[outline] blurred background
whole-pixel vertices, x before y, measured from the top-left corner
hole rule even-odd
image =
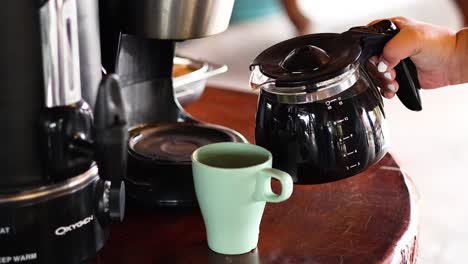
[[[419,263],[430,264],[465,263],[468,258],[468,225],[463,223],[468,223],[468,113],[468,84],[427,91],[423,91],[423,111],[416,113],[406,110],[397,99],[384,101],[392,137],[391,153],[402,167],[413,179],[419,192],[420,212],[420,254]],[[250,73],[248,67],[252,59],[262,50],[280,41],[305,33],[332,32],[342,32],[353,26],[364,25],[375,19],[397,16],[406,16],[458,30],[465,25],[465,15],[468,16],[468,0],[394,0],[390,1],[370,0],[339,1],[297,0],[297,11],[295,0],[287,1],[290,18],[279,0],[237,0],[236,9],[232,19],[230,28],[225,32],[213,37],[188,41],[178,44],[177,52],[183,55],[229,65],[229,72],[209,80],[209,85],[227,89],[232,89],[244,92],[251,92],[248,83]]]

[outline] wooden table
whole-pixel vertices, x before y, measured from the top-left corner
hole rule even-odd
[[[267,204],[260,229],[260,241],[257,249],[247,254],[236,256],[228,256],[217,254],[208,249],[203,221],[198,208],[184,209],[160,209],[151,211],[133,208],[129,209],[124,222],[112,226],[110,239],[93,263],[131,264],[160,263],[310,263],[355,263],[359,264],[376,263],[416,263],[418,236],[417,196],[411,180],[403,174],[391,155],[387,155],[381,162],[364,172],[354,177],[332,183],[317,185],[296,185],[292,196],[288,201],[277,204]],[[228,91],[213,89],[207,89],[201,100],[187,107],[188,111],[201,120],[227,126],[242,132],[252,143],[254,132],[254,118],[256,106],[256,96]]]

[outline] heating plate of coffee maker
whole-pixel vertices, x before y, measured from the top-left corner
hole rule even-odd
[[[238,134],[234,132],[218,126],[205,124],[187,123],[172,123],[174,124],[156,125],[149,125],[136,128],[130,131],[129,150],[131,154],[143,159],[156,161],[179,162],[191,162],[191,154],[198,148],[208,144],[229,141],[237,141]]]
[[[224,142],[247,142],[242,135],[235,131],[221,126],[191,121],[192,122],[161,123],[139,126],[130,130],[128,146],[129,151],[128,162],[129,171],[126,180],[128,195],[131,200],[146,206],[180,206],[184,207],[196,205],[196,200],[193,183],[191,163],[191,155],[197,148],[211,143]]]

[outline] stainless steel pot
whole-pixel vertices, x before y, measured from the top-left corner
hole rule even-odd
[[[234,0],[140,0],[136,1],[127,1],[127,6],[129,13],[127,28],[128,33],[138,35],[147,38],[180,40],[198,38],[204,37],[220,33],[227,29],[230,19],[234,3]]]

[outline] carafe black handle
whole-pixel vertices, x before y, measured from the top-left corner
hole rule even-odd
[[[362,55],[359,59],[363,62],[367,62],[368,59],[373,56],[377,56],[381,54],[386,43],[399,32],[399,30],[394,23],[389,20],[383,20],[373,25],[361,27],[355,27],[344,33],[344,36],[350,36],[353,38],[359,38],[363,51]],[[414,111],[418,111],[422,110],[420,91],[420,84],[418,78],[416,67],[409,57],[399,63],[395,68],[396,74],[396,80],[399,84],[400,88],[397,92],[397,95],[402,103],[409,109]]]

